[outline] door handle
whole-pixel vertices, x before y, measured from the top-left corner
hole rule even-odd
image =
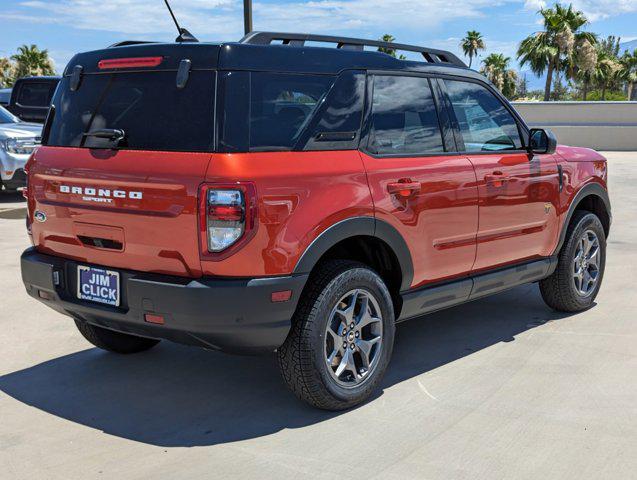
[[[387,189],[390,194],[398,196],[403,198],[407,198],[411,196],[420,191],[422,185],[418,182],[414,182],[407,180],[405,181],[392,182],[387,185]]]
[[[491,174],[485,175],[484,179],[486,183],[491,184],[495,187],[500,187],[511,178],[500,171],[496,171]]]

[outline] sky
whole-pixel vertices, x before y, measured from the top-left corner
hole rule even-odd
[[[459,43],[467,30],[479,30],[485,38],[487,50],[481,54],[482,58],[492,52],[503,53],[514,60],[518,44],[526,36],[540,29],[538,11],[545,3],[541,0],[474,0],[468,3],[449,0],[254,0],[254,30],[267,30],[317,33],[374,38],[390,32],[400,43],[409,43],[450,50],[460,55]],[[75,52],[101,48],[125,39],[174,41],[176,31],[162,0],[0,0],[0,56],[12,55],[21,44],[35,44],[48,50],[58,70],[62,70]],[[179,22],[202,41],[235,41],[243,36],[242,0],[170,0]],[[637,40],[637,0],[573,0],[574,6],[584,12],[591,22],[586,28],[604,36],[613,34],[627,41]]]

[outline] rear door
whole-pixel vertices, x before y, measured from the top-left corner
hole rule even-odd
[[[459,143],[475,168],[480,202],[476,260],[473,270],[480,270],[542,256],[550,255],[555,245],[558,230],[559,192],[557,164],[552,155],[532,156],[524,149],[518,122],[502,101],[484,85],[474,82],[447,79],[442,81],[451,103],[451,112],[460,135]]]
[[[29,166],[29,210],[33,240],[38,250],[88,263],[120,268],[185,276],[201,275],[197,213],[198,188],[204,178],[214,145],[213,121],[214,113],[215,71],[211,70],[192,70],[185,86],[178,88],[176,81],[176,70],[142,71],[136,67],[135,71],[121,70],[84,74],[78,88],[73,88],[71,76],[64,77],[53,102],[52,121],[45,128],[44,146],[39,149]],[[123,138],[106,138],[101,132],[120,132]],[[33,215],[36,210],[43,214],[35,222]]]
[[[361,152],[367,173],[375,209],[376,217],[394,226],[404,237],[409,247],[414,265],[413,287],[470,272],[475,259],[476,247],[475,241],[478,219],[478,194],[473,166],[464,155],[450,154],[454,149],[445,111],[437,109],[436,98],[437,87],[427,77],[378,74],[370,77],[368,89],[372,99],[368,107],[368,134]]]

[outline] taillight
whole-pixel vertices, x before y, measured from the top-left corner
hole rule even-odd
[[[216,185],[210,184],[202,186],[200,192],[200,227],[202,254],[217,256],[222,252],[226,253],[230,247],[237,246],[251,238],[255,228],[256,198],[254,185],[250,183],[238,183],[225,185]]]

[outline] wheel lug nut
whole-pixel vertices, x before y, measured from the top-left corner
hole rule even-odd
[[[343,348],[347,348],[348,345],[347,342],[344,342],[343,344]]]
[[[359,338],[360,334],[358,331],[356,332],[355,333],[355,337],[358,338]]]
[[[354,329],[355,325],[353,322],[350,324],[350,329]]]
[[[351,344],[350,345],[351,350],[354,350],[355,349],[355,345],[353,343]]]

